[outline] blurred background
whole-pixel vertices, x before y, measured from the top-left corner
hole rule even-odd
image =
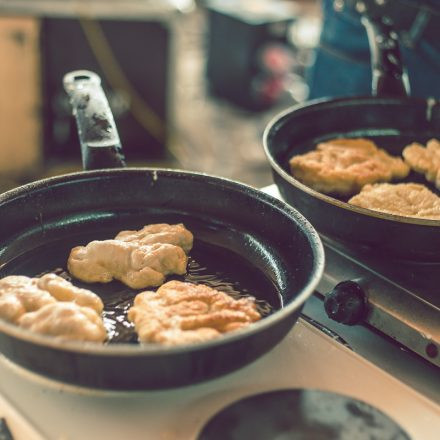
[[[100,75],[114,115],[129,166],[154,166],[186,169],[223,176],[261,187],[271,183],[271,173],[262,148],[262,134],[268,121],[281,110],[306,99],[308,92],[304,78],[313,58],[313,49],[318,41],[321,23],[320,4],[317,0],[286,1],[282,0],[91,0],[87,1],[53,0],[0,0],[0,192],[35,179],[82,169],[78,137],[67,97],[62,88],[62,76],[70,70],[91,69]]]

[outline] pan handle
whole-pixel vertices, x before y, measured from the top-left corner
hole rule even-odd
[[[384,20],[369,17],[365,14],[361,20],[367,32],[371,55],[372,81],[372,94],[379,97],[384,96],[404,97],[409,96],[410,92],[409,82],[406,70],[403,66],[399,47],[398,36],[391,25]]]
[[[125,167],[125,160],[119,137],[110,107],[101,85],[101,78],[93,72],[85,70],[78,70],[66,74],[63,79],[64,88],[69,96],[73,114],[75,115],[81,147],[83,167],[86,170]]]

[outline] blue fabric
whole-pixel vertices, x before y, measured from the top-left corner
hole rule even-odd
[[[371,84],[370,53],[365,29],[356,16],[345,13],[338,13],[334,11],[331,0],[324,0],[323,5],[324,22],[319,45],[315,53],[315,60],[307,75],[307,79],[309,86],[309,99],[324,97],[367,95],[371,94]],[[402,58],[407,69],[411,88],[411,95],[424,98],[433,97],[440,99],[440,44],[436,47],[429,44],[422,38],[413,50],[401,45]],[[440,0],[431,0],[432,3],[440,4]]]

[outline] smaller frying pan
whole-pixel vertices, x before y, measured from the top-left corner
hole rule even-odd
[[[353,249],[397,259],[416,261],[440,261],[440,221],[407,217],[383,213],[351,205],[344,200],[320,193],[301,183],[290,174],[288,162],[293,155],[302,154],[315,148],[320,142],[339,137],[352,138],[364,137],[371,139],[392,155],[399,156],[405,146],[414,141],[424,143],[432,138],[440,138],[440,102],[433,99],[422,99],[407,97],[408,84],[402,67],[396,34],[389,25],[364,19],[372,50],[373,96],[317,100],[294,106],[275,117],[266,128],[263,141],[266,155],[272,168],[273,178],[284,199],[308,218],[321,234]],[[406,180],[426,183],[421,176],[412,173]]]
[[[14,362],[32,371],[56,380],[87,387],[119,390],[161,389],[192,384],[228,373],[253,361],[275,346],[288,332],[295,322],[306,299],[311,295],[323,272],[324,256],[321,242],[316,232],[302,215],[287,205],[251,187],[222,178],[184,171],[152,168],[125,168],[119,137],[98,77],[90,71],[72,72],[65,77],[65,87],[69,92],[78,124],[84,165],[87,171],[41,180],[0,195],[0,277],[14,274],[32,276],[56,269],[64,269],[71,248],[96,239],[112,238],[121,229],[138,229],[148,223],[184,223],[195,235],[187,281],[206,282],[213,279],[221,290],[239,285],[271,308],[271,313],[248,328],[230,333],[212,341],[175,347],[166,347],[155,344],[138,344],[135,339],[115,339],[107,344],[68,342],[30,332],[0,319],[0,352]],[[100,295],[105,305],[104,313],[111,326],[112,334],[124,333],[111,313],[124,313],[137,293],[116,281],[109,284],[83,285]]]

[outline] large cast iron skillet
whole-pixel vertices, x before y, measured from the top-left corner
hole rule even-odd
[[[276,308],[273,313],[250,327],[209,342],[172,348],[158,346],[123,343],[103,344],[61,342],[53,338],[34,334],[0,320],[0,352],[14,362],[32,371],[63,382],[89,387],[118,390],[159,389],[191,384],[224,374],[251,362],[268,351],[283,338],[295,322],[305,301],[312,293],[322,274],[324,261],[322,245],[316,232],[298,212],[287,205],[255,189],[229,180],[196,173],[151,168],[131,169],[118,168],[83,172],[38,181],[0,195],[0,276],[19,274],[32,276],[57,268],[65,268],[70,248],[97,238],[110,238],[119,230],[138,227],[151,222],[183,222],[195,235],[195,250],[209,249],[211,262],[221,264],[233,278],[246,271],[260,280],[260,292]],[[78,123],[85,168],[123,166],[123,159],[115,127],[97,77],[87,71],[66,76],[65,85],[71,96]],[[114,281],[113,286],[95,284],[88,286],[106,300],[106,294],[114,294],[122,285]]]
[[[293,155],[312,150],[319,142],[338,137],[358,138],[363,137],[376,141],[378,145],[394,155],[400,155],[404,147],[414,141],[423,143],[432,138],[440,138],[440,102],[433,99],[424,100],[405,96],[406,87],[396,38],[391,29],[386,25],[365,20],[372,49],[373,85],[373,96],[318,100],[295,106],[275,117],[267,126],[264,135],[264,148],[272,169],[274,179],[284,199],[298,210],[324,235],[354,249],[398,259],[426,261],[440,261],[440,221],[411,218],[383,213],[350,205],[344,200],[317,192],[292,177],[289,171],[288,161]],[[413,173],[405,181],[425,182],[424,178]],[[428,184],[432,190],[437,190]]]

